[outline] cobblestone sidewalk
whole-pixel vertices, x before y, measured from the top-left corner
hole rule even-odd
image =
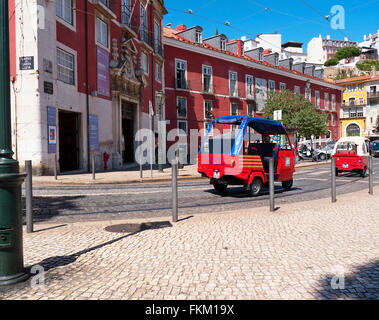
[[[287,204],[274,213],[269,213],[268,209],[254,209],[224,213],[205,214],[185,218],[173,226],[168,219],[155,221],[156,228],[128,234],[113,233],[103,230],[108,225],[123,223],[119,221],[110,221],[61,225],[36,225],[37,232],[24,235],[25,266],[41,265],[44,269],[45,287],[31,287],[35,278],[12,287],[0,287],[0,299],[379,299],[379,189],[377,188],[374,196],[369,196],[366,191],[340,196],[337,203],[332,205],[328,200],[318,200],[294,204]],[[134,223],[142,223],[150,220],[135,220]]]

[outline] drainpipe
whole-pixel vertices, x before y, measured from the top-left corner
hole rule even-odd
[[[90,108],[89,103],[89,82],[88,84],[89,78],[89,60],[88,56],[89,56],[88,50],[89,52],[88,45],[89,44],[88,37],[88,0],[85,0],[85,57],[86,63],[85,61],[86,75],[86,108],[87,130],[87,164],[88,172],[90,172],[90,147],[89,126],[89,110]]]
[[[155,92],[154,88],[155,74],[154,47],[154,43],[153,32],[148,31],[148,35],[150,32],[151,41],[152,41],[151,45],[152,45],[153,52],[151,56],[151,76],[152,96],[152,105],[153,111],[155,108],[155,104],[156,106],[155,99]],[[150,14],[151,30],[153,30],[154,26],[153,4],[153,1],[150,1]],[[154,155],[154,159],[155,157],[155,141],[154,120],[154,116],[152,116],[152,123],[153,137]],[[154,115],[158,114],[157,113],[155,109]]]

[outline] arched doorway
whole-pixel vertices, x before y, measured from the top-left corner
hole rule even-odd
[[[361,131],[360,128],[358,124],[352,123],[353,124],[349,124],[346,129],[346,136],[350,137],[351,136],[359,136],[361,135]]]

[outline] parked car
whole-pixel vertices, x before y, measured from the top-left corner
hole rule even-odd
[[[370,141],[366,138],[358,137],[342,137],[337,143],[334,148],[332,156],[335,158],[336,168],[336,176],[341,172],[354,172],[359,173],[363,177],[365,177],[368,169],[369,169],[369,157],[372,152]]]
[[[322,147],[317,150],[318,155],[318,159],[323,161],[331,158],[336,141],[331,141],[327,143]]]
[[[375,157],[379,157],[379,140],[375,140],[377,141],[372,141],[371,144],[373,155]]]

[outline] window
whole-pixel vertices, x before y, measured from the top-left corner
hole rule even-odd
[[[357,117],[363,117],[364,115],[363,108],[361,107],[362,108],[357,108]]]
[[[254,105],[252,104],[248,104],[247,107],[247,114],[249,117],[253,117],[254,115]]]
[[[280,91],[285,90],[286,90],[286,83],[284,83],[280,82]]]
[[[162,54],[161,36],[161,27],[159,22],[155,21],[154,22],[154,35],[155,49],[155,53]]]
[[[316,108],[320,108],[320,93],[319,91],[315,91],[315,102]]]
[[[145,52],[141,52],[141,66],[144,72],[147,74],[149,73],[149,65],[148,56]]]
[[[162,80],[162,68],[161,64],[157,63],[155,64],[156,68],[155,69],[156,81],[161,82]]]
[[[130,4],[130,0],[122,0],[121,15],[121,23],[124,24],[129,24],[130,17],[131,15]]]
[[[206,100],[204,103],[204,113],[205,119],[211,119],[213,116],[213,110],[212,101]]]
[[[237,96],[237,73],[235,72],[229,72],[229,91],[231,96]]]
[[[145,7],[142,5],[140,5],[140,37],[142,41],[147,42],[148,40],[147,20],[147,16]]]
[[[237,103],[231,103],[231,115],[238,115],[238,110]]]
[[[57,62],[58,80],[59,80],[65,83],[73,85],[75,84],[75,77],[74,66],[75,68],[74,59],[74,55],[68,53],[58,48],[57,51]]]
[[[222,38],[220,40],[220,46],[221,50],[225,51],[226,49],[226,39]]]
[[[258,59],[259,61],[263,61],[263,51],[259,50],[259,54]]]
[[[202,67],[203,79],[203,91],[209,93],[213,92],[212,87],[212,67],[208,66],[204,66]]]
[[[176,88],[181,89],[187,89],[186,73],[187,65],[186,61],[178,60],[176,62]]]
[[[331,120],[332,126],[335,126],[335,115],[333,114],[331,114]]]
[[[300,96],[300,87],[298,86],[294,86],[294,92],[295,94],[299,94]]]
[[[109,7],[109,0],[100,0],[101,4],[102,3],[107,7]]]
[[[246,97],[249,98],[253,98],[254,94],[254,83],[253,76],[247,75],[246,76]]]
[[[325,109],[329,109],[329,95],[330,94],[326,93],[324,95],[324,99],[325,103],[324,101],[325,107]]]
[[[180,121],[179,119],[178,124],[178,136],[186,136],[188,133],[187,121]]]
[[[202,32],[200,30],[196,30],[195,35],[195,42],[201,44],[202,42]]]
[[[332,110],[336,110],[336,95],[334,94],[333,93],[331,97],[332,105]]]
[[[209,127],[211,123],[212,122],[207,121],[205,122],[204,123],[205,134],[207,134],[209,129]],[[213,136],[213,125],[211,129],[209,132],[209,136]]]
[[[56,15],[61,18],[68,23],[72,25],[74,24],[73,21],[73,0],[56,0]]]
[[[359,98],[359,105],[364,105],[364,98]]]
[[[105,47],[108,48],[108,24],[98,17],[96,17],[96,34],[97,32],[96,38],[97,42],[101,44]]]
[[[311,89],[309,88],[305,88],[305,98],[310,101],[311,101]]]
[[[177,97],[177,111],[178,117],[182,118],[186,118],[187,116],[187,99],[184,97]]]
[[[275,81],[271,80],[269,80],[269,92],[275,92]]]
[[[364,84],[359,84],[358,87],[358,91],[364,91]]]

